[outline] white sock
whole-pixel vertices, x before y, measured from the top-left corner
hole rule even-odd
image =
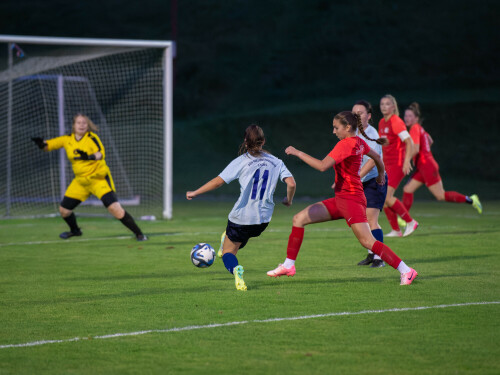
[[[380,256],[375,254],[374,256],[374,260],[381,260],[381,257]]]
[[[411,270],[402,260],[396,269],[402,274],[406,273],[411,271]]]
[[[286,258],[284,263],[283,264],[284,267],[288,269],[290,269],[293,265],[294,267],[295,261],[296,260],[292,260],[288,258]]]
[[[373,252],[371,250],[367,249],[367,250],[369,254],[373,254]],[[376,255],[375,254],[375,256],[376,256]]]

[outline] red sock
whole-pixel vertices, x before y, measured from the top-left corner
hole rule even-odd
[[[398,231],[400,230],[399,226],[397,222],[397,215],[393,212],[391,208],[385,206],[384,211],[390,224],[392,229]]]
[[[413,220],[408,211],[398,198],[396,198],[395,202],[391,207],[391,209],[403,219],[407,223]]]
[[[414,195],[413,193],[408,193],[404,192],[403,195],[403,204],[408,211],[410,210],[413,203]]]
[[[466,196],[454,191],[446,191],[445,194],[445,201],[450,202],[461,203],[465,203],[466,201]]]
[[[289,237],[289,239],[287,249],[287,258],[292,260],[296,260],[299,251],[303,240],[304,234],[304,228],[303,228],[292,226],[292,231]]]
[[[380,256],[384,262],[385,261],[388,264],[396,270],[399,265],[401,261],[401,260],[388,246],[383,243],[379,241],[375,241],[374,245],[372,247],[372,252]]]

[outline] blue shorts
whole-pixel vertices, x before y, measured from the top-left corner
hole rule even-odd
[[[385,178],[385,184],[382,186],[377,183],[375,178],[370,179],[370,180],[363,182],[363,186],[364,192],[367,202],[367,208],[376,208],[382,211],[387,193],[387,188],[388,178],[386,173]]]
[[[233,242],[237,242],[241,243],[239,249],[243,248],[251,237],[258,237],[267,227],[269,223],[265,223],[253,225],[242,225],[236,224],[228,220],[228,223],[226,229],[226,234],[229,239]]]

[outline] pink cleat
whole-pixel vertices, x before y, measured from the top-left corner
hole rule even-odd
[[[289,277],[293,277],[295,275],[296,271],[294,264],[291,268],[286,268],[282,265],[284,264],[279,264],[277,268],[268,272],[267,273],[268,276],[273,277],[278,277],[283,276],[285,275]]]
[[[407,224],[403,237],[409,236],[411,234],[418,228],[419,224],[416,220],[413,220]]]
[[[401,275],[401,281],[400,285],[410,285],[415,279],[418,275],[417,271],[411,268],[409,272],[402,274]]]

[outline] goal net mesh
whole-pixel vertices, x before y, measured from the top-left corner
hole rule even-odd
[[[74,177],[71,167],[63,149],[49,153],[43,152],[31,141],[31,137],[53,138],[65,134],[70,134],[74,115],[81,112],[86,115],[99,127],[98,134],[106,151],[106,160],[114,180],[118,199],[132,215],[162,215],[163,199],[164,114],[163,107],[163,48],[131,48],[22,45],[23,57],[15,56],[11,67],[0,72],[0,149],[0,217],[44,216],[58,213],[58,207],[67,187]],[[96,197],[92,196],[77,209],[78,213],[107,215],[107,211]]]

